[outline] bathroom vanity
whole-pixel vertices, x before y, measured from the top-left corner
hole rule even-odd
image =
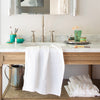
[[[22,99],[31,100],[37,100],[35,99],[41,100],[45,99],[46,100],[54,99],[55,100],[59,99],[64,100],[80,100],[80,98],[73,98],[69,98],[66,91],[65,90],[63,86],[62,93],[61,97],[54,96],[52,95],[48,95],[44,96],[36,93],[23,92],[20,90],[16,90],[8,84],[8,85],[3,95],[2,94],[2,65],[5,64],[25,64],[25,47],[35,45],[49,45],[50,43],[34,43],[29,45],[28,43],[25,44],[20,44],[14,45],[16,44],[11,44],[1,45],[0,48],[0,100],[24,100]],[[72,65],[89,65],[89,73],[91,77],[92,75],[92,65],[99,65],[100,63],[100,48],[99,44],[94,46],[94,44],[90,44],[90,48],[73,48],[73,46],[63,43],[51,43],[56,45],[59,46],[61,46],[63,50],[65,64]],[[96,100],[100,99],[100,97],[95,97],[97,98],[81,98],[83,100]],[[100,81],[97,81],[96,79],[95,83],[100,85]],[[9,73],[9,78],[11,74],[12,73]],[[11,69],[9,69],[9,72],[11,72]],[[65,80],[64,83],[65,84],[66,84]]]

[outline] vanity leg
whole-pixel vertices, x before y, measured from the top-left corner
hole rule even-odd
[[[0,66],[0,100],[2,100],[2,66]]]
[[[0,54],[0,100],[2,100],[2,69],[3,61],[3,57],[1,53]]]
[[[11,82],[11,73],[12,69],[11,65],[9,65],[9,85]]]
[[[91,65],[89,65],[88,72],[90,76],[91,80],[92,78],[92,74],[93,68],[92,70],[93,66]]]

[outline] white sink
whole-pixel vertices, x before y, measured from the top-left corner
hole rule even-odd
[[[55,42],[51,43],[53,42],[33,42],[35,43],[31,42],[27,42],[20,45],[25,47],[32,46],[47,46],[54,45],[62,47],[65,47],[67,45],[65,43],[61,43]]]

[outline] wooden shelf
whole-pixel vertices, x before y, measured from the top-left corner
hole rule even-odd
[[[45,100],[43,99],[47,100],[51,100],[51,99],[55,100],[59,99],[64,100],[99,100],[100,98],[100,97],[90,98],[69,98],[68,94],[67,93],[64,88],[64,85],[67,84],[67,80],[64,80],[63,84],[62,93],[60,97],[52,95],[41,95],[37,93],[24,92],[20,90],[16,90],[13,86],[12,88],[9,84],[6,90],[4,95],[3,100],[37,100],[35,99],[41,100]],[[99,87],[100,90],[100,80],[95,80],[94,83],[95,84]]]

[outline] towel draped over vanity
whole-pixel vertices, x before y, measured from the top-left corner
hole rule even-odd
[[[37,92],[44,95],[49,94],[57,95],[60,96],[61,94],[62,85],[64,74],[65,67],[64,62],[63,52],[62,49],[54,46],[36,46],[34,47],[28,47],[26,48],[25,57],[25,69],[24,80],[23,91],[36,92]]]

